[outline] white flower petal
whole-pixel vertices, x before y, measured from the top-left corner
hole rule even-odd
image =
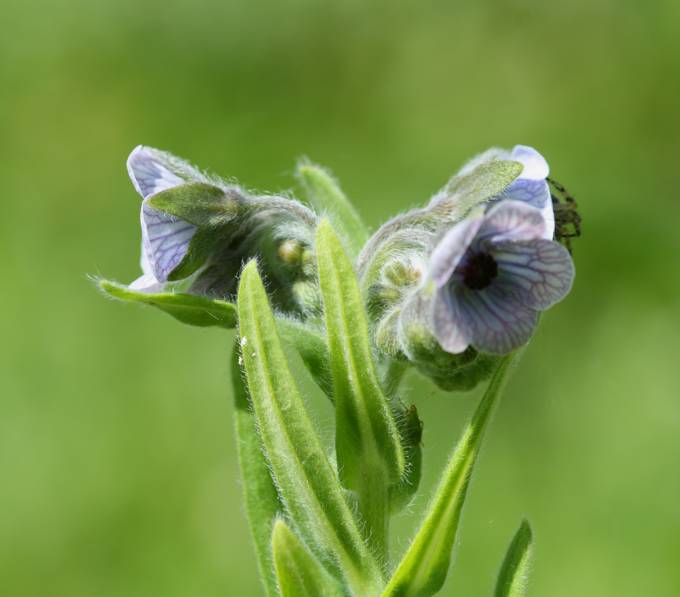
[[[163,285],[157,281],[153,274],[144,274],[128,285],[129,290],[134,290],[140,292],[152,293],[161,292],[163,288]]]
[[[523,171],[520,176],[520,178],[535,180],[545,179],[549,174],[549,165],[543,156],[532,147],[521,145],[516,145],[512,150],[510,159],[520,162],[524,167]]]

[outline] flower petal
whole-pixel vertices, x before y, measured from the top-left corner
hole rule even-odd
[[[516,145],[511,152],[511,159],[515,160],[523,164],[524,168],[520,178],[535,180],[545,179],[549,174],[549,165],[543,156],[532,147],[523,145]]]
[[[142,205],[141,217],[143,248],[142,266],[144,269],[144,261],[148,259],[148,267],[159,282],[165,282],[173,270],[181,263],[189,249],[189,244],[197,229],[196,227],[175,217],[150,207],[145,200]]]
[[[445,285],[476,235],[484,220],[482,215],[470,217],[460,222],[450,229],[438,243],[430,258],[430,275],[437,287],[441,288]]]
[[[493,243],[509,241],[526,241],[538,238],[545,238],[547,224],[540,210],[525,203],[518,201],[506,200],[498,203],[491,208],[484,218],[483,224],[479,229],[478,240]]]
[[[449,288],[442,288],[437,293],[435,297],[433,311],[433,327],[435,335],[439,343],[445,351],[453,354],[457,354],[465,351],[471,342],[466,334],[464,327],[460,325],[463,320],[455,294]]]
[[[161,292],[163,288],[162,284],[158,282],[153,274],[144,274],[128,285],[128,288],[135,291],[149,293]]]
[[[536,309],[544,310],[558,302],[570,291],[574,277],[574,265],[568,251],[559,243],[542,239],[537,239],[532,241],[515,243],[510,242],[496,244],[491,252],[498,266],[498,275],[496,283],[516,295],[523,305]]]
[[[542,237],[549,240],[553,239],[555,223],[551,194],[548,184],[544,179],[538,180],[533,180],[525,178],[518,178],[506,189],[497,201],[513,200],[523,202],[540,209],[546,224],[544,233]]]
[[[497,284],[493,284],[487,288],[477,291],[460,286],[455,289],[456,298],[455,302],[458,306],[458,323],[464,336],[468,337],[473,347],[482,352],[494,354],[506,354],[526,343],[532,335],[538,320],[538,312],[519,302],[513,294],[509,293]]]
[[[153,148],[139,145],[133,150],[128,158],[127,165],[128,172],[135,188],[143,198],[167,189],[172,188],[187,181],[204,182],[209,182],[208,178],[195,168],[183,160],[169,153]]]

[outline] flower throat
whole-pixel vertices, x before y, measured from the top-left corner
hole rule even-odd
[[[475,290],[480,290],[489,286],[498,273],[498,266],[493,256],[485,252],[478,252],[472,254],[461,269],[464,284],[469,288]]]

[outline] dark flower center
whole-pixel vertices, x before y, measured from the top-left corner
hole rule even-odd
[[[463,278],[463,283],[469,288],[475,290],[480,290],[489,286],[498,273],[498,266],[493,256],[488,253],[482,252],[476,252],[469,256],[459,270]]]

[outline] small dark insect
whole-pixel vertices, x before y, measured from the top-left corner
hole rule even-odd
[[[581,219],[576,201],[569,193],[564,186],[551,178],[547,178],[551,191],[551,196],[555,218],[555,239],[560,242],[572,253],[571,239],[576,238],[581,236]]]

